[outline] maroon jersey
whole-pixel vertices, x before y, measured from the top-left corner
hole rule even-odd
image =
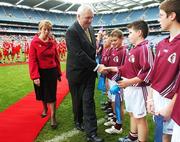
[[[127,51],[126,47],[119,47],[115,48],[112,48],[110,52],[109,59],[107,66],[113,66],[118,67],[124,65],[125,58],[127,53]],[[112,79],[112,77],[117,73],[112,73],[112,72],[108,74],[107,73],[107,78]]]
[[[101,63],[105,65],[106,67],[108,65],[109,57],[109,53],[110,55],[111,48],[110,47],[108,48],[103,48],[102,54]]]
[[[151,70],[150,79],[152,84],[152,88],[159,92],[160,94],[161,95],[167,98],[171,99],[176,92],[175,91],[179,83],[180,73],[180,51],[179,46],[180,48],[180,34],[174,38],[171,42],[169,42],[169,38],[167,38],[161,41],[157,46],[156,56],[155,59],[154,64],[152,72]]]
[[[132,78],[137,77],[144,81],[144,82],[139,84],[135,84],[134,86],[144,86],[148,84],[144,83],[146,82],[147,76],[149,73],[152,67],[153,63],[153,57],[151,49],[147,46],[149,46],[149,42],[146,40],[145,40],[130,50],[125,59],[125,61],[124,65],[119,68],[119,69],[121,76],[122,76],[129,79]]]

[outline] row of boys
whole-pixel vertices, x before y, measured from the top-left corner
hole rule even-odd
[[[121,31],[115,29],[111,34],[111,46],[114,48],[104,48],[102,56],[102,63],[107,66],[107,70],[112,73],[107,75],[107,89],[111,83],[111,81],[117,74],[121,76],[124,80],[118,81],[118,85],[123,89],[126,111],[129,112],[130,118],[130,131],[128,135],[124,138],[119,138],[118,142],[129,142],[138,140],[139,142],[143,142],[147,141],[148,131],[148,127],[146,119],[147,111],[152,114],[158,116],[160,115],[164,117],[163,128],[163,136],[162,141],[165,142],[171,142],[169,141],[177,142],[180,138],[178,134],[180,131],[180,122],[179,95],[180,91],[179,87],[180,79],[180,65],[179,60],[180,50],[178,50],[180,42],[180,8],[177,6],[180,5],[180,0],[166,0],[160,4],[160,15],[159,19],[162,30],[166,30],[170,32],[170,36],[159,43],[156,48],[156,53],[154,61],[153,59],[153,55],[149,46],[149,41],[145,40],[148,34],[148,27],[146,22],[142,21],[136,21],[128,25],[129,35],[129,41],[135,46],[127,53],[127,49],[122,46],[122,42],[123,38]],[[109,129],[104,130],[108,133],[122,133],[122,124],[115,120],[114,126]],[[114,106],[115,98],[111,94],[110,98],[113,103],[112,104],[113,112],[115,112]],[[105,47],[110,46],[110,42],[106,39]],[[173,134],[172,141],[171,138],[172,133]],[[168,118],[172,117],[173,120]],[[111,56],[108,54],[111,53]],[[171,116],[172,110],[173,112]]]

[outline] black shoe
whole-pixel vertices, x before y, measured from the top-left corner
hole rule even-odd
[[[81,131],[84,131],[84,125],[85,124],[81,123]]]
[[[83,123],[75,123],[75,125],[76,129],[80,131],[84,131],[84,127]]]
[[[57,124],[51,124],[51,128],[54,129],[58,128],[57,127]]]
[[[108,114],[113,112],[112,109],[113,108],[109,108],[103,111]]]
[[[87,142],[104,142],[104,140],[96,135],[91,135],[93,136],[88,136],[87,138]]]
[[[101,102],[101,105],[104,106],[108,106],[109,102],[107,101],[105,102]]]
[[[41,118],[43,118],[47,116],[47,114],[43,113],[41,114]]]
[[[101,106],[101,110],[106,110],[108,107],[109,106]]]

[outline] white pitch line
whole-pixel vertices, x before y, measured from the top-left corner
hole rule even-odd
[[[62,135],[57,136],[56,135],[53,139],[45,141],[46,142],[61,142],[67,140],[69,138],[74,136],[75,135],[79,134],[81,132],[75,128],[67,132],[60,134]],[[105,120],[106,119],[102,118],[97,121],[98,125],[102,124]]]

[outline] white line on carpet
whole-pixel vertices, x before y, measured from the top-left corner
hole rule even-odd
[[[53,139],[45,141],[46,142],[61,142],[67,140],[69,138],[74,136],[75,135],[79,134],[80,132],[80,131],[74,128],[74,129],[71,130],[67,132],[60,134],[62,135],[57,136],[56,135]],[[106,119],[102,118],[97,121],[98,125],[102,124],[105,120]]]

